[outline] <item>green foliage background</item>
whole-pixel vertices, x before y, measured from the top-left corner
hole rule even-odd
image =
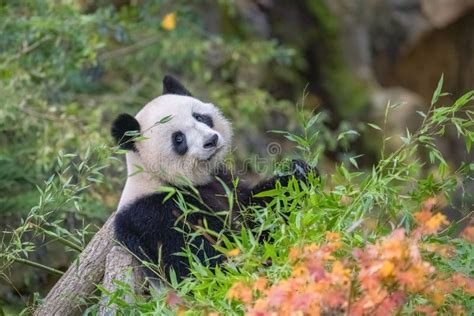
[[[288,68],[293,65],[295,52],[273,41],[256,38],[236,14],[234,5],[226,1],[197,3],[192,1],[175,2],[158,0],[125,4],[112,1],[85,2],[24,0],[0,2],[0,150],[0,221],[4,230],[24,225],[12,235],[5,235],[2,263],[6,268],[21,257],[41,261],[46,258],[35,258],[34,254],[44,251],[49,258],[52,250],[43,244],[44,238],[69,245],[66,250],[80,251],[92,233],[115,208],[124,181],[125,169],[122,160],[113,158],[109,128],[111,120],[120,112],[135,113],[147,102],[160,94],[162,77],[167,73],[177,75],[199,98],[216,103],[234,123],[235,134],[245,129],[244,138],[262,132],[264,124],[271,121],[270,112],[286,115],[291,126],[295,111],[291,101],[274,99],[254,78],[270,67]],[[202,16],[208,8],[221,20],[223,32],[211,32]],[[176,28],[168,31],[161,26],[162,18],[171,11],[177,14]],[[236,153],[237,160],[261,145],[245,143]],[[33,271],[25,276],[32,287],[28,291],[42,289],[35,284],[41,282]],[[10,251],[15,254],[15,260],[5,255]],[[21,271],[21,266],[15,265],[13,271]],[[36,226],[25,225],[33,221]],[[48,265],[58,265],[47,260]]]
[[[2,136],[2,195],[1,212],[26,212],[37,198],[35,185],[56,169],[55,157],[59,151],[81,153],[91,144],[105,143],[109,142],[108,127],[111,120],[120,111],[134,113],[144,104],[161,93],[161,79],[165,73],[178,74],[200,98],[217,103],[233,120],[236,131],[246,128],[248,135],[262,123],[258,121],[271,111],[291,111],[291,104],[287,101],[274,99],[263,89],[246,79],[270,66],[283,67],[290,64],[294,52],[273,42],[254,38],[242,31],[243,35],[213,34],[208,32],[192,4],[173,5],[165,1],[151,1],[140,5],[117,8],[111,4],[100,6],[94,13],[84,14],[78,4],[63,2],[22,1],[1,6],[1,50],[2,108],[0,113]],[[160,25],[163,15],[175,10],[178,16],[176,30],[165,31]],[[233,7],[223,2],[216,8],[233,19]],[[239,71],[247,75],[236,75]]]

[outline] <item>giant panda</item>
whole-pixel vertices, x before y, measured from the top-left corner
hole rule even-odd
[[[223,230],[227,216],[221,215],[223,211],[233,210],[230,220],[233,229],[237,229],[243,225],[250,225],[241,219],[240,208],[252,204],[264,205],[268,200],[254,197],[257,193],[274,188],[277,181],[285,186],[293,175],[300,180],[306,179],[309,172],[315,172],[305,162],[297,160],[293,161],[292,173],[264,180],[252,187],[247,186],[240,180],[235,188],[231,174],[224,166],[224,159],[230,148],[232,136],[231,125],[215,105],[197,100],[177,79],[166,75],[163,80],[163,94],[145,105],[135,117],[128,114],[120,114],[112,124],[111,133],[120,148],[127,150],[126,157],[128,177],[120,200],[114,226],[116,239],[140,259],[157,264],[165,270],[168,279],[170,267],[174,270],[179,281],[189,274],[188,259],[176,254],[188,245],[199,259],[211,266],[221,263],[223,255],[214,248],[214,241],[209,235],[203,234],[191,240],[185,236],[187,232],[197,231],[205,223],[210,230],[218,232]],[[191,213],[184,218],[182,210],[176,199],[172,198],[167,199],[167,193],[156,190],[164,186],[182,189],[189,185],[193,186],[200,195],[183,195],[186,202],[204,211]],[[226,195],[225,186],[235,191],[233,205],[229,205],[229,200]],[[149,277],[153,277],[153,273],[145,268],[145,272]],[[139,134],[139,141],[135,136]]]

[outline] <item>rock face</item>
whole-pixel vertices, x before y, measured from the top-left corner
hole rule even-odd
[[[368,120],[378,122],[380,127],[385,125],[385,117],[386,107],[389,102],[396,107],[390,110],[388,113],[385,127],[389,135],[406,135],[406,128],[412,133],[418,128],[422,121],[422,117],[415,112],[422,111],[425,103],[419,95],[407,89],[399,87],[392,88],[385,88],[375,89],[372,94],[371,103],[371,110]],[[400,147],[403,143],[400,137],[393,137],[386,143],[386,148],[390,153]]]
[[[325,1],[341,23],[342,43],[346,58],[356,73],[365,77],[373,78],[384,87],[400,85],[422,95],[427,101],[430,96],[441,74],[445,72],[446,82],[451,84],[449,91],[455,94],[461,93],[474,85],[473,77],[474,71],[474,37],[471,32],[474,28],[474,0],[370,0],[352,1],[348,0],[332,1]]]
[[[236,0],[237,8],[253,34],[260,37],[275,38],[285,45],[295,48],[299,54],[298,72],[292,69],[283,73],[276,69],[269,70],[272,84],[268,87],[276,97],[294,98],[308,82],[309,100],[318,99],[336,120],[358,118],[379,120],[383,117],[384,107],[388,97],[393,103],[404,102],[406,106],[399,108],[390,115],[388,123],[394,134],[419,124],[417,110],[426,110],[441,74],[445,77],[444,90],[452,93],[453,100],[474,87],[474,0],[327,0],[319,2],[310,0],[293,1],[247,0]],[[456,164],[467,158],[456,135],[448,135],[446,143],[441,145],[449,160]],[[358,91],[365,88],[368,92],[368,98],[357,96]],[[350,72],[343,70],[348,65]],[[369,117],[364,117],[368,109]],[[363,83],[358,85],[354,81]],[[453,101],[446,98],[446,102]]]
[[[422,11],[424,15],[433,27],[437,28],[441,28],[445,27],[465,14],[465,13],[474,8],[474,0],[421,0],[421,5]]]
[[[414,43],[403,52],[396,61],[390,73],[384,80],[389,84],[399,84],[421,94],[423,98],[429,100],[431,96],[433,89],[439,79],[441,72],[445,75],[446,89],[457,97],[468,90],[474,88],[474,10],[442,29],[434,29],[422,35],[416,43]]]
[[[417,102],[426,109],[440,76],[444,73],[445,81],[444,90],[452,93],[453,100],[474,87],[474,0],[368,0],[354,1],[346,0],[334,1],[326,0],[327,4],[341,23],[342,38],[341,42],[346,59],[353,70],[361,79],[370,80],[374,86],[390,90],[384,91],[375,88],[371,98],[373,102],[381,97],[390,95],[392,102],[403,102],[412,103],[414,95],[418,95]],[[466,155],[456,136],[448,136],[447,144],[441,144],[449,159],[456,164],[467,159]],[[402,117],[415,118],[413,105],[400,109]],[[411,121],[393,119],[398,126],[393,126],[394,131],[405,130],[404,124],[413,125]],[[373,116],[377,117],[380,109],[372,106]],[[403,89],[394,89],[394,87],[403,87]]]
[[[374,70],[378,81],[385,87],[400,86],[419,94],[427,107],[440,76],[444,73],[445,81],[444,90],[452,93],[452,100],[444,99],[449,103],[474,87],[474,38],[473,34],[474,26],[474,1],[461,0],[449,1],[422,1],[412,8],[411,13],[406,15],[405,25],[409,25],[411,20],[416,21],[420,27],[406,28],[405,40],[399,42],[399,48],[394,50],[380,50],[374,57]],[[455,131],[448,131],[447,137],[440,145],[444,153],[455,166],[464,161],[473,159],[467,156],[462,141],[458,139]],[[373,32],[377,33],[376,27]],[[409,1],[415,3],[418,1]]]

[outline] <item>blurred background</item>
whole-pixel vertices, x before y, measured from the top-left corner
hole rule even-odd
[[[427,111],[439,78],[444,74],[444,90],[453,94],[442,100],[447,104],[474,87],[474,0],[203,0],[199,1],[131,0],[24,0],[18,1],[0,0],[0,229],[10,232],[23,223],[22,218],[33,215],[35,226],[30,223],[16,240],[24,251],[20,256],[58,270],[64,270],[116,206],[125,177],[123,155],[112,156],[112,140],[109,135],[110,123],[121,112],[134,114],[147,102],[161,93],[161,79],[168,73],[178,77],[196,97],[217,104],[233,123],[235,138],[232,156],[237,165],[249,157],[274,156],[278,159],[299,155],[292,144],[270,130],[299,131],[301,113],[321,113],[319,124],[320,133],[314,150],[321,154],[316,162],[322,174],[330,174],[336,164],[357,156],[358,168],[370,168],[380,155],[381,141],[367,122],[384,127],[386,135],[402,135],[417,128],[423,118],[416,111]],[[16,311],[30,302],[35,291],[44,296],[57,279],[55,275],[5,256],[1,257],[0,305],[6,311]],[[462,161],[470,161],[454,130],[438,144],[454,170]],[[2,238],[2,251],[6,254],[13,235],[7,232]],[[397,136],[388,141],[386,151],[392,150],[402,143]],[[384,117],[388,100],[401,105]],[[271,143],[278,143],[278,152],[268,152]],[[248,171],[251,180],[257,172],[251,165]],[[335,138],[339,133],[347,133],[343,142]]]

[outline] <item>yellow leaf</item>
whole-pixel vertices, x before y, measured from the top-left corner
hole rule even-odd
[[[177,315],[180,316],[184,316],[186,312],[187,311],[185,307],[181,306],[179,306],[177,311]]]
[[[432,294],[432,299],[433,303],[437,306],[441,306],[444,303],[445,299],[444,294],[441,293],[437,291]]]
[[[170,31],[175,29],[176,27],[176,12],[172,12],[164,16],[164,17],[161,24],[164,29]]]
[[[385,261],[382,266],[380,270],[380,273],[383,278],[387,277],[391,275],[395,267],[393,263],[390,261]]]
[[[240,254],[240,249],[238,248],[234,248],[236,249],[233,249],[227,252],[227,256],[232,257],[234,257]]]

